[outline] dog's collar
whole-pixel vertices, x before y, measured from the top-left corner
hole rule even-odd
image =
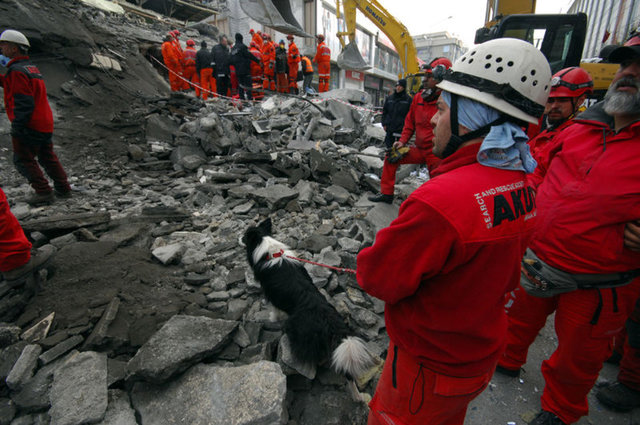
[[[277,258],[282,257],[284,254],[284,250],[281,249],[280,251],[273,254],[267,254],[266,259],[268,261]]]

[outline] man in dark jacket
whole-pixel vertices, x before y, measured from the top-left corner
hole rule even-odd
[[[208,50],[206,41],[201,41],[201,48],[196,55],[196,70],[200,80],[200,84],[202,88],[201,93],[202,99],[207,100],[210,92],[214,92],[216,89],[216,83],[213,74],[213,54]]]
[[[225,35],[221,35],[219,44],[213,47],[212,51],[214,66],[214,72],[216,80],[218,94],[222,96],[226,96],[230,86],[230,74],[229,61],[230,57],[227,38]]]
[[[252,90],[251,67],[250,65],[251,61],[258,63],[260,62],[254,55],[250,53],[246,45],[243,44],[243,36],[237,32],[235,35],[235,44],[231,51],[230,62],[231,65],[235,66],[237,78],[238,78],[239,92],[240,99],[252,100]]]
[[[395,137],[399,137],[403,129],[405,118],[411,106],[412,98],[406,92],[406,87],[407,83],[405,79],[401,79],[397,81],[394,93],[388,96],[383,106],[382,125],[386,132],[385,143],[387,149],[391,149],[395,140]]]
[[[288,73],[287,52],[285,46],[284,40],[280,40],[278,47],[276,47],[275,52],[276,56],[275,67],[276,77],[277,91],[281,93],[289,93],[287,71]]]
[[[21,33],[14,30],[5,30],[0,36],[0,48],[3,55],[11,59],[7,66],[7,73],[0,77],[0,83],[3,87],[5,108],[8,117],[11,123],[11,135],[14,154],[14,163],[16,168],[29,182],[36,193],[26,201],[32,205],[50,204],[54,199],[54,193],[37,162],[39,162],[53,181],[56,196],[66,198],[72,196],[66,173],[53,150],[52,135],[54,126],[52,111],[49,104],[43,77],[38,68],[28,59],[29,40]]]

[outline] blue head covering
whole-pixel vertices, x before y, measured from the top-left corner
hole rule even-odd
[[[489,133],[485,136],[476,158],[480,164],[491,167],[510,170],[518,170],[532,173],[538,164],[531,155],[527,144],[528,138],[521,128],[511,122],[507,122],[491,127]],[[500,113],[492,107],[458,95],[458,123],[472,131],[489,124],[500,117]],[[449,107],[451,103],[451,93],[442,90],[441,98]]]

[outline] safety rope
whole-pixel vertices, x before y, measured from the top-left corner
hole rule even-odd
[[[336,267],[313,261],[300,258],[290,255],[285,255],[285,251],[281,249],[279,252],[267,256],[267,260],[284,256],[285,257],[295,260],[310,264],[323,267],[340,272],[344,272],[352,274],[356,274],[356,270],[347,268],[340,267]]]

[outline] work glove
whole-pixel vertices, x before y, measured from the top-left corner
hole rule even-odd
[[[389,163],[394,164],[398,162],[403,158],[409,153],[410,149],[409,147],[405,146],[398,147],[394,145],[387,153],[386,159]]]

